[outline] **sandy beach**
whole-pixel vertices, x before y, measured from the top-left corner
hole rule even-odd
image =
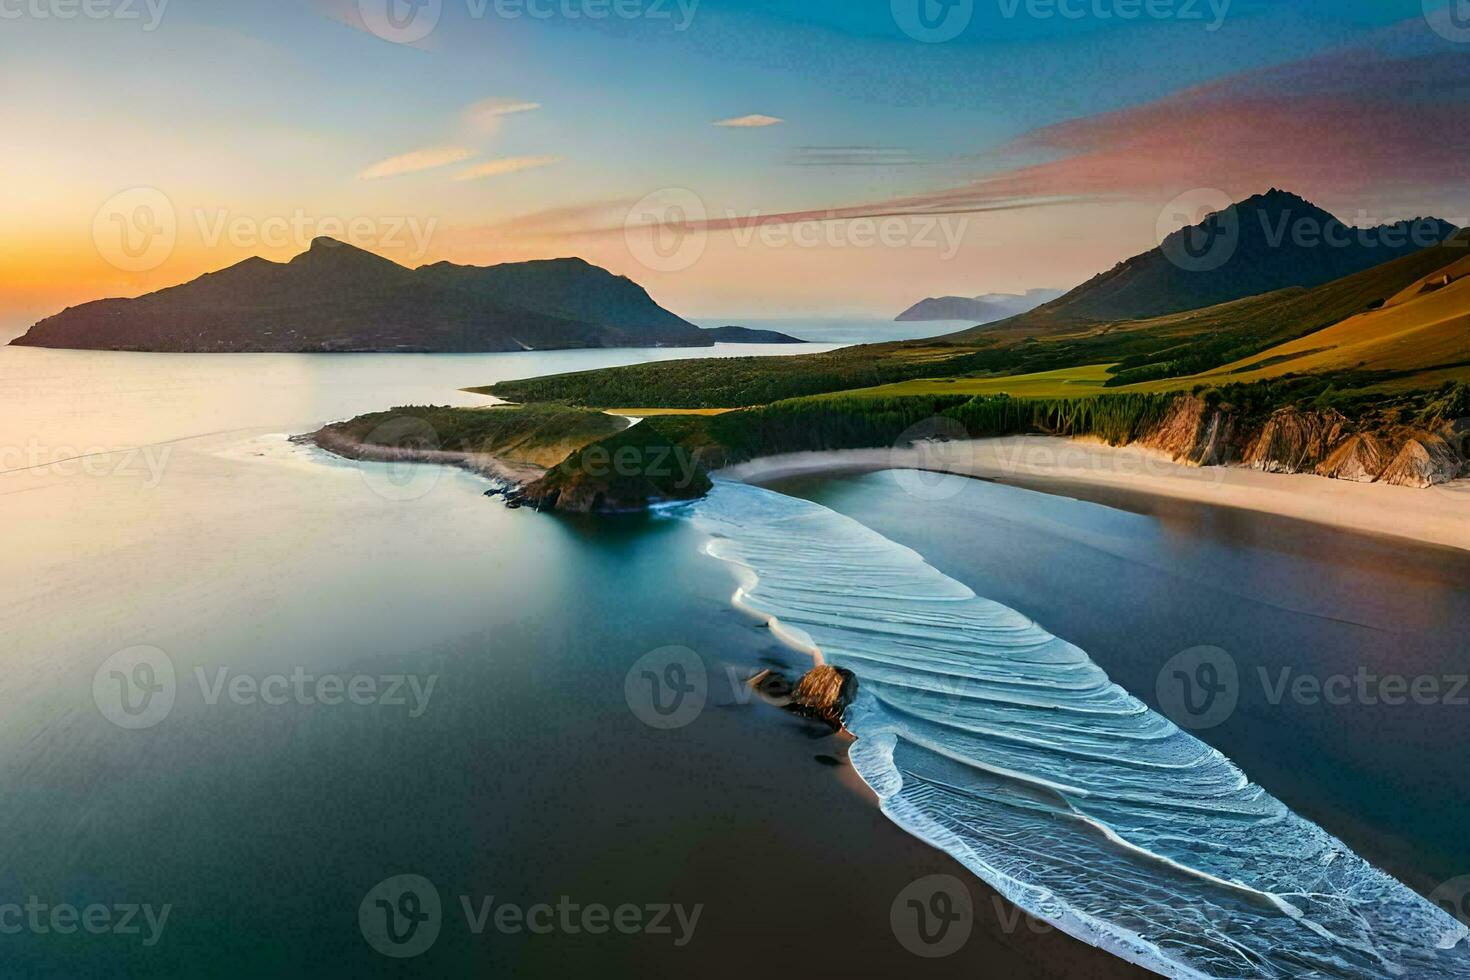
[[[957,491],[943,474],[994,480],[1064,493],[1096,489],[1150,494],[1260,512],[1347,529],[1470,550],[1470,479],[1426,489],[1357,483],[1301,474],[1278,474],[1237,467],[1197,467],[1177,464],[1162,453],[1134,446],[1115,448],[1094,440],[1023,436],[1006,438],[922,444],[908,447],[789,454],[762,458],[725,469],[717,475],[746,482],[762,482],[786,476],[824,472],[906,469],[926,470],[933,476],[917,477],[906,487],[919,504],[952,496]]]

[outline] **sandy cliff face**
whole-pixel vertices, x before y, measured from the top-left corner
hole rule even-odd
[[[1437,433],[1415,431],[1407,433],[1398,452],[1378,476],[1378,482],[1422,488],[1444,483],[1457,478],[1464,469],[1464,462],[1449,441]]]
[[[1470,419],[1455,420],[1434,431],[1401,425],[1386,432],[1358,431],[1349,419],[1334,411],[1305,411],[1295,408],[1280,409],[1260,425],[1244,425],[1229,412],[1192,395],[1177,398],[1159,423],[1137,440],[1142,445],[1165,452],[1175,461],[1199,465],[1241,465],[1276,473],[1312,473],[1329,478],[1424,488],[1447,482],[1470,470]]]
[[[1287,408],[1274,413],[1244,453],[1243,465],[1269,472],[1291,473],[1310,472],[1329,455],[1332,447],[1343,441],[1351,431],[1349,420],[1336,412],[1303,412],[1294,408]]]
[[[1326,477],[1357,482],[1373,482],[1382,471],[1389,458],[1388,448],[1381,439],[1370,433],[1358,433],[1350,436],[1334,448],[1327,458],[1314,470],[1317,474]]]
[[[1174,400],[1162,421],[1139,440],[1142,445],[1168,453],[1177,461],[1201,465],[1221,465],[1231,462],[1231,443],[1234,427],[1233,420],[1228,414],[1209,406],[1200,398],[1193,396],[1182,396]]]

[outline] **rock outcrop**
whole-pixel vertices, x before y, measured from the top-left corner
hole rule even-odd
[[[1337,446],[1332,451],[1314,470],[1318,475],[1330,478],[1359,482],[1373,482],[1389,460],[1388,448],[1379,437],[1371,433],[1356,433]]]
[[[1440,425],[1435,431],[1401,425],[1361,431],[1345,416],[1333,410],[1319,411],[1288,407],[1277,410],[1259,427],[1241,422],[1227,409],[1212,405],[1197,395],[1181,395],[1172,401],[1161,420],[1138,437],[1138,444],[1168,453],[1174,461],[1198,465],[1240,465],[1276,473],[1314,473],[1324,477],[1365,483],[1376,482],[1420,488],[1448,482],[1470,471],[1470,419],[1459,419]]]
[[[701,498],[713,485],[696,456],[664,435],[653,423],[645,420],[617,434],[582,447],[538,479],[506,495],[507,502],[515,506],[528,505],[540,510],[556,510],[583,513],[626,513],[646,510],[656,504]]]
[[[1406,433],[1403,443],[1397,453],[1378,476],[1378,482],[1394,485],[1424,488],[1444,483],[1457,478],[1463,469],[1462,459],[1448,440],[1439,434],[1420,431]]]
[[[822,719],[836,728],[841,728],[846,709],[855,697],[857,690],[857,678],[851,671],[829,665],[819,665],[811,670],[800,680],[791,696],[791,707],[798,712]]]
[[[771,669],[763,670],[750,679],[749,685],[767,700],[794,713],[824,721],[834,729],[842,729],[845,712],[856,696],[858,685],[857,677],[847,669],[824,664],[812,669],[793,687],[783,675]]]
[[[1231,461],[1231,439],[1235,423],[1231,416],[1194,395],[1177,397],[1170,406],[1161,422],[1139,440],[1141,445],[1168,453],[1174,460],[1199,465],[1222,465]]]
[[[1344,440],[1352,430],[1348,419],[1336,412],[1304,412],[1295,408],[1285,408],[1274,413],[1245,452],[1242,465],[1268,472],[1287,473],[1311,472],[1327,457],[1333,448]]]

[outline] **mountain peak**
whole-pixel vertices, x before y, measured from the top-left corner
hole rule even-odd
[[[327,236],[319,236],[313,239],[308,250],[299,254],[289,261],[289,265],[297,269],[308,269],[336,273],[359,274],[365,276],[379,276],[410,272],[406,268],[391,260],[366,250]]]
[[[1437,244],[1454,231],[1452,224],[1433,217],[1371,228],[1355,228],[1295,193],[1274,186],[1168,233],[1158,247],[1126,259],[1042,308],[1024,325],[1026,329],[1073,327],[1080,324],[1142,319],[1201,308],[1291,287],[1312,288]]]
[[[1238,211],[1259,210],[1274,212],[1288,211],[1301,212],[1333,218],[1330,213],[1295,193],[1272,186],[1266,193],[1254,195],[1233,205]]]

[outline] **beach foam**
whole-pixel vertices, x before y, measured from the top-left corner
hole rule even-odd
[[[1137,964],[1176,977],[1470,977],[1465,927],[1253,784],[1232,762],[1119,688],[1082,650],[929,566],[919,554],[819,505],[752,486],[719,480],[708,498],[690,507],[690,517],[709,535],[708,553],[739,567],[736,604],[768,619],[779,635],[824,661],[857,673],[861,687],[846,724],[857,738],[850,759],[895,823],[947,852],[1031,915]]]

